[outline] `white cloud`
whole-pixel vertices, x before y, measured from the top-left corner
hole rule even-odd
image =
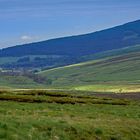
[[[27,35],[23,35],[22,37],[21,35],[21,40],[26,41],[31,41],[32,39],[32,37]]]

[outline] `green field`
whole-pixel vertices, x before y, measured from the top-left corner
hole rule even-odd
[[[123,93],[140,92],[140,84],[121,84],[115,83],[117,84],[113,83],[115,84],[107,83],[109,84],[97,84],[91,85],[79,86],[79,87],[77,86],[72,89],[74,90],[89,91],[101,92],[105,92],[118,93]]]
[[[12,90],[6,91],[0,91],[0,107],[0,139],[7,140],[47,140],[45,139],[52,140],[110,140],[139,140],[140,136],[140,111],[139,107],[140,105],[138,101],[129,100],[123,99],[116,99],[96,97],[89,95],[88,96],[82,93],[65,92],[55,91],[24,91],[20,90],[16,91]]]

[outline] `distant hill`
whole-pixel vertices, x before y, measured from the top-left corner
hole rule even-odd
[[[40,72],[40,75],[45,76],[52,81],[52,87],[61,88],[75,89],[82,90],[104,90],[108,87],[113,88],[114,86],[120,90],[123,89],[127,90],[127,89],[131,90],[135,89],[136,91],[138,87],[140,92],[140,45],[134,47],[135,49],[133,50],[129,48],[125,48],[122,52],[122,49],[115,51],[103,53],[108,56],[104,58],[97,60],[93,60],[82,63],[77,64],[53,69]]]
[[[108,29],[88,34],[75,36],[61,38],[44,41],[40,42],[22,45],[7,48],[0,50],[0,57],[15,56],[37,55],[58,55],[77,56],[81,56],[86,55],[93,54],[109,50],[117,49],[121,48],[138,44],[140,44],[140,20],[136,20],[138,21],[131,22],[123,25]]]
[[[40,42],[22,45],[7,48],[3,49],[0,50],[0,67],[7,68],[24,68],[31,69],[35,68],[44,69],[48,69],[56,67],[64,66],[89,60],[96,59],[104,57],[103,52],[119,49],[128,47],[132,46],[133,47],[138,44],[140,44],[140,20],[139,20],[132,22],[112,28],[92,33],[83,35],[73,36],[61,38],[54,39]]]

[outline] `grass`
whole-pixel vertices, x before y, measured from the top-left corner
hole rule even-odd
[[[46,99],[51,98],[53,101],[56,97],[66,101],[67,98],[71,98],[73,100],[84,100],[86,103],[79,103],[71,104],[67,103],[63,104],[54,102],[49,103],[45,102],[40,103],[36,102],[31,103],[24,101],[22,102],[10,100],[8,101],[1,101],[0,104],[0,139],[7,140],[47,140],[45,139],[52,140],[101,140],[139,140],[140,134],[140,112],[139,108],[140,104],[136,101],[126,100],[106,99],[80,94],[51,91],[14,91],[7,90],[9,91],[1,91],[0,94],[1,97],[9,97],[9,96],[18,98],[35,99],[45,100]],[[103,101],[122,102],[122,101],[126,103],[125,105],[121,105],[117,104],[116,105],[103,103]],[[95,103],[93,104],[86,101],[90,99],[90,100],[94,101],[102,101],[102,104]]]
[[[67,104],[75,104],[79,103],[84,104],[104,104],[121,105],[125,105],[129,104],[129,102],[125,100],[114,99],[110,99],[104,100],[104,98],[98,98],[90,96],[84,95],[71,94],[72,91],[68,93],[66,93],[59,91],[54,91],[36,90],[27,90],[26,92],[21,90],[22,91],[11,91],[9,90],[5,91],[5,90],[0,92],[0,100],[3,101],[12,101],[21,102],[38,103],[50,103]]]
[[[140,90],[139,84],[140,82],[140,53],[139,51],[134,53],[130,53],[123,55],[113,57],[99,60],[94,60],[78,64],[47,70],[39,73],[40,75],[45,76],[49,79],[52,80],[52,85],[49,85],[49,87],[56,88],[77,89],[97,91],[104,91],[104,90],[109,92],[112,91],[116,92],[120,91],[129,92],[135,91],[133,92],[139,92]]]
[[[117,82],[115,86],[115,84],[107,83],[109,84],[98,84],[88,85],[76,87],[72,88],[75,90],[88,91],[103,92],[118,93],[125,93],[134,92],[132,93],[136,92],[140,92],[140,85],[138,84],[126,84],[128,85],[122,84],[117,84]]]
[[[22,88],[20,89],[24,88],[28,88],[26,89],[33,88],[45,88],[45,85],[40,84],[36,82],[32,79],[24,76],[11,76],[1,75],[0,78],[0,87],[1,89],[5,88],[3,89],[12,88]]]

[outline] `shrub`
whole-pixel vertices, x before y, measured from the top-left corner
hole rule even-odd
[[[95,134],[98,135],[102,135],[103,133],[102,129],[100,128],[96,128],[95,130]]]

